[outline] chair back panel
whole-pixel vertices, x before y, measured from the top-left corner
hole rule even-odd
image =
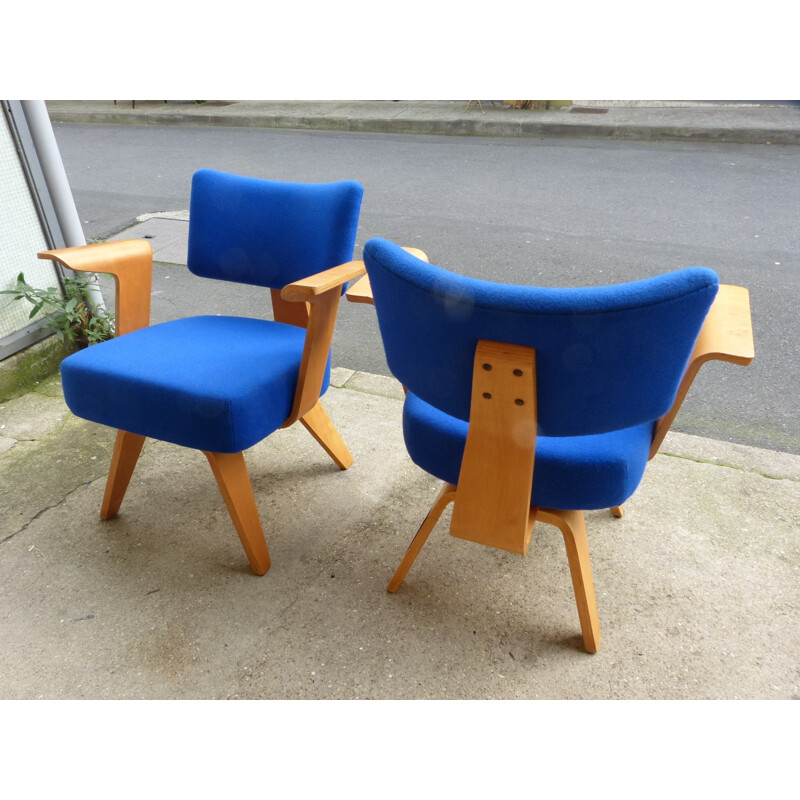
[[[352,260],[364,187],[354,181],[313,184],[274,181],[235,175],[203,168],[194,174],[191,189],[188,258],[188,267],[195,275],[279,289],[289,283]]]
[[[538,432],[547,436],[577,436],[620,430],[656,420],[669,410],[696,339],[719,285],[712,269],[694,267],[635,282],[612,286],[568,289],[505,285],[461,276],[422,261],[391,242],[375,238],[364,244],[364,261],[370,278],[379,325],[390,369],[402,384],[428,403],[451,415],[468,421],[474,357],[479,339],[536,348]]]

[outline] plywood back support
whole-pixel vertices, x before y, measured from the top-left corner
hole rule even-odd
[[[521,554],[527,551],[534,519],[530,504],[536,440],[536,398],[535,351],[531,348],[481,340],[477,346],[474,364],[470,422],[458,484],[450,531],[453,536]]]

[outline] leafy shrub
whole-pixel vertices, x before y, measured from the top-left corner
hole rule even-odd
[[[0,294],[12,295],[12,301],[25,300],[33,306],[29,314],[30,320],[40,312],[44,312],[47,326],[54,331],[60,341],[73,343],[77,342],[89,346],[113,337],[115,328],[113,313],[105,308],[93,309],[89,300],[88,283],[83,277],[63,277],[63,291],[57,287],[39,289],[31,286],[25,281],[24,274],[20,273],[17,278],[16,286],[10,290],[0,291]]]

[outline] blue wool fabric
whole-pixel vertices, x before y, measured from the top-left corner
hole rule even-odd
[[[197,316],[140,329],[72,355],[61,363],[65,402],[76,415],[115,428],[193,448],[221,453],[236,453],[252,446],[282,425],[291,411],[305,339],[305,329],[272,321],[228,316]],[[363,188],[352,180],[323,184],[286,183],[232,175],[212,170],[200,170],[193,175],[189,227],[189,269],[200,276],[276,288],[352,260]],[[321,391],[328,389],[330,357]]]
[[[199,316],[150,326],[75,353],[61,363],[62,382],[68,406],[76,415],[111,427],[197,449],[232,454],[249,448],[281,426],[291,411],[305,338],[305,329],[265,320],[220,316]],[[328,389],[329,365],[321,391]]]
[[[715,272],[699,266],[632,283],[593,288],[558,289],[500,284],[460,276],[422,261],[385,239],[369,239],[364,248],[364,256],[389,369],[408,390],[403,417],[404,438],[412,461],[440,479],[457,485],[468,427],[474,357],[479,339],[536,348],[537,430],[532,505],[565,510],[584,510],[621,505],[636,490],[646,466],[655,423],[671,406],[698,334],[719,286]]]
[[[271,181],[203,169],[194,174],[192,181],[188,251],[188,267],[195,275],[279,289],[288,284],[352,259],[363,189],[359,183],[350,181],[316,184]]]
[[[653,423],[645,423],[633,428],[596,435],[567,437],[537,436],[531,505],[562,510],[586,510],[612,507],[623,504],[638,487],[647,463],[653,432]],[[437,410],[409,391],[406,398],[403,413],[403,429],[406,446],[412,461],[423,469],[441,480],[457,485],[467,435],[468,423]]]
[[[380,330],[390,370],[411,391],[440,410],[464,420],[469,420],[473,359],[479,339],[527,346],[536,348],[538,424],[540,434],[548,436],[587,435],[625,429],[658,419],[669,409],[703,321],[719,287],[715,272],[698,266],[648,279],[614,286],[566,289],[500,284],[461,276],[424,262],[384,239],[370,239],[364,246],[364,260],[371,283]]]

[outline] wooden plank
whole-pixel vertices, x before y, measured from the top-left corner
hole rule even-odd
[[[532,348],[481,340],[476,348],[469,427],[457,488],[457,493],[450,531],[453,536],[521,554],[527,551],[534,520],[530,506],[536,439],[536,403],[535,352]]]
[[[599,648],[600,640],[599,619],[592,573],[585,522],[585,515],[583,511],[569,511],[545,509],[538,509],[537,520],[557,526],[561,530],[565,542],[573,587],[581,627],[584,646],[588,653],[596,653]]]
[[[211,467],[253,572],[257,575],[264,575],[270,567],[270,558],[243,453],[223,454],[204,451]]]
[[[312,410],[319,400],[325,372],[328,360],[340,297],[338,288],[314,297],[310,304],[310,310],[296,391],[291,412],[282,427],[287,427]]]
[[[281,296],[288,301],[308,300],[312,297],[323,294],[348,282],[364,274],[365,268],[363,261],[351,261],[289,284],[281,290]]]
[[[275,289],[270,289],[273,309],[273,319],[278,322],[293,325],[297,327],[303,328],[307,327],[310,312],[309,303],[285,300],[281,295],[281,290]]]
[[[326,413],[319,400],[312,409],[299,419],[300,421],[337,465],[340,469],[345,470],[351,466],[354,459],[342,438]]]
[[[446,482],[442,487],[432,507],[409,546],[401,562],[387,587],[388,592],[396,592],[399,588],[418,555],[447,505],[455,500],[456,492],[456,487]]]
[[[118,430],[101,507],[100,518],[106,520],[111,519],[119,510],[145,441],[146,437],[125,431]]]
[[[130,239],[40,252],[37,257],[57,261],[67,268],[75,271],[112,274],[115,280],[115,328],[117,336],[148,326],[150,322],[150,312],[152,277],[152,248],[145,239]]]
[[[356,303],[361,303],[374,305],[374,301],[369,276],[365,275],[346,290],[346,296],[348,301]],[[429,261],[427,254],[423,251],[417,248],[409,247],[401,248],[418,258],[426,262]]]
[[[369,276],[365,275],[348,288],[346,292],[346,296],[348,301],[356,303],[374,304],[374,300],[370,283]]]
[[[650,460],[656,455],[688,392],[701,366],[712,359],[742,365],[749,365],[755,356],[749,293],[747,288],[729,285],[720,285],[717,296],[709,311],[702,327],[672,406],[669,411],[657,424],[649,456]]]

